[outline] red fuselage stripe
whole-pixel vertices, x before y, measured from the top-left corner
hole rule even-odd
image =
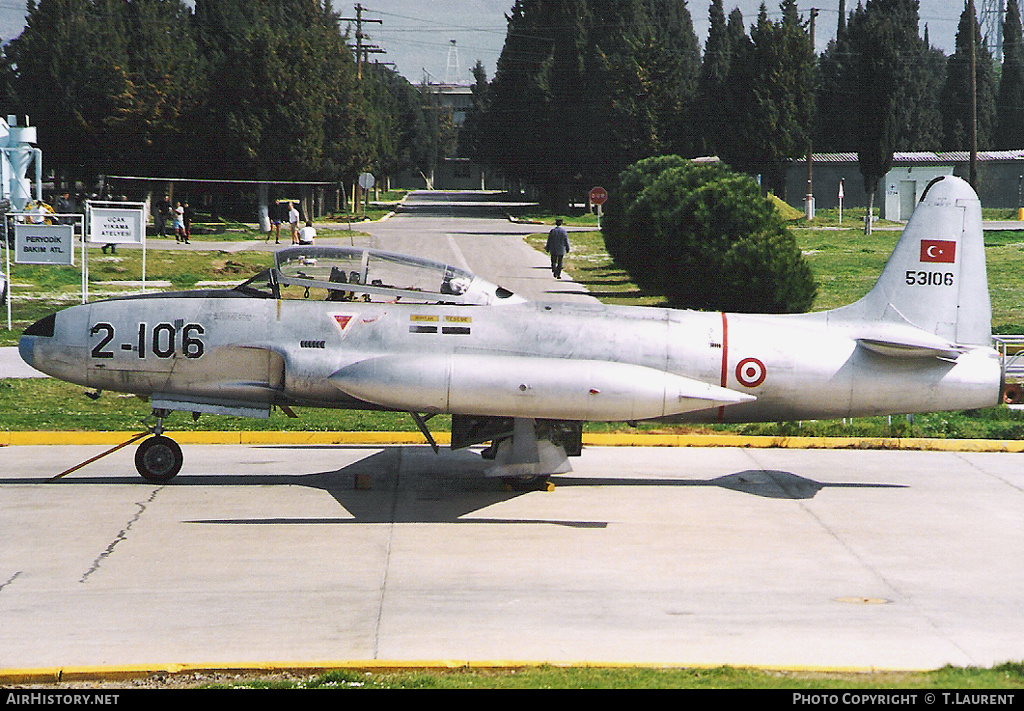
[[[728,373],[728,322],[726,313],[722,312],[722,347],[721,380],[720,384],[723,388],[727,387]],[[724,406],[720,406],[718,413],[718,419],[722,420],[724,416]]]

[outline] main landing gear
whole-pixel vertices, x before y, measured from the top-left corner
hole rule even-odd
[[[481,452],[482,457],[492,463],[485,471],[485,476],[501,478],[509,488],[520,491],[551,490],[550,475],[572,471],[567,457],[580,455],[582,447],[582,423],[577,422],[515,418],[479,417],[452,415],[452,450],[490,441],[490,445]]]
[[[135,464],[138,472],[146,480],[153,483],[167,483],[179,473],[183,463],[183,454],[178,444],[173,440],[163,435],[164,429],[162,423],[164,418],[169,414],[169,410],[153,409],[153,416],[156,420],[156,424],[147,429],[154,435],[142,441],[135,454]]]

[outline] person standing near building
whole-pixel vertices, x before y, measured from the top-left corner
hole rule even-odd
[[[559,217],[555,222],[555,226],[549,233],[545,248],[550,256],[552,273],[556,279],[560,279],[564,255],[570,251],[570,246],[566,229],[563,226],[563,220]]]
[[[155,228],[156,236],[162,238],[167,236],[167,223],[171,216],[171,206],[169,197],[164,195],[157,204],[154,217],[155,221]]]
[[[299,242],[299,225],[300,214],[292,202],[288,202],[288,218],[291,231],[292,243],[297,245]]]
[[[268,214],[270,220],[271,228],[267,235],[266,241],[269,241],[269,237],[274,233],[275,239],[275,244],[280,244],[281,214],[281,205],[277,200],[269,205]]]
[[[191,230],[192,224],[194,217],[194,212],[187,201],[182,204],[183,209],[182,213],[184,240],[186,244],[190,244]]]
[[[186,241],[184,227],[184,209],[181,202],[177,202],[173,212],[173,219],[176,238],[176,242],[181,243]]]

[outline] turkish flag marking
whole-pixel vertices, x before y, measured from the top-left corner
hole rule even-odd
[[[943,240],[922,240],[920,248],[920,262],[945,263],[954,263],[956,252],[956,242]]]

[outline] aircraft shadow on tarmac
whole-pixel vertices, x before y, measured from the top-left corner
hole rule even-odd
[[[466,516],[524,495],[551,495],[537,490],[511,487],[505,481],[483,476],[488,463],[472,451],[446,452],[442,456],[417,458],[414,464],[402,466],[403,447],[365,447],[373,453],[338,469],[307,474],[261,474],[245,475],[181,474],[167,487],[256,486],[299,486],[322,490],[334,498],[350,516],[342,517],[283,517],[187,520],[196,524],[371,524],[376,523],[543,524],[582,528],[606,528],[608,522],[561,519],[521,519]],[[555,489],[585,487],[649,488],[654,487],[719,487],[746,494],[773,499],[807,500],[826,488],[866,488],[901,489],[906,485],[866,483],[821,483],[789,472],[773,470],[747,470],[709,479],[594,477],[570,475],[552,477]],[[1,479],[2,484],[103,485],[152,485],[135,476],[77,477],[51,481],[35,479]],[[328,448],[332,445],[267,445],[268,448],[303,449]]]

